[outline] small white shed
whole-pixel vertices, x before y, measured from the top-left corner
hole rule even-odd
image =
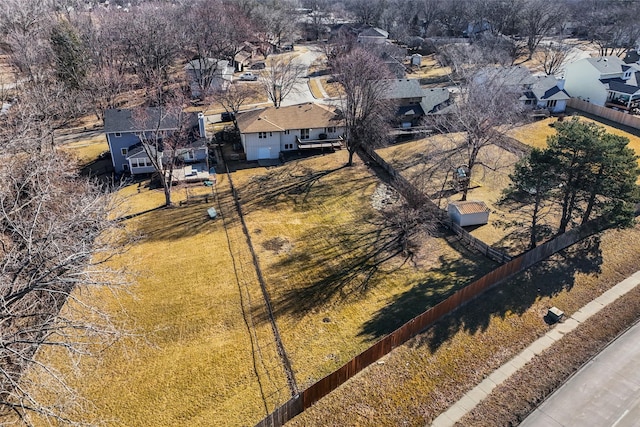
[[[413,54],[411,57],[411,65],[420,67],[422,64],[422,55],[418,54]]]
[[[449,216],[453,222],[461,226],[483,225],[488,223],[489,214],[490,210],[483,201],[461,201],[459,202],[451,202],[448,206],[448,212]]]

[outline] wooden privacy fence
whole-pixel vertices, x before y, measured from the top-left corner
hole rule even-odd
[[[490,246],[479,239],[473,236],[466,230],[460,226],[452,222],[448,216],[447,212],[443,210],[397,171],[371,148],[366,145],[363,149],[364,155],[374,162],[388,173],[392,180],[392,185],[405,199],[420,202],[423,208],[430,209],[436,215],[436,219],[440,221],[443,225],[451,230],[460,238],[462,242],[475,249],[490,259],[500,263],[506,262],[512,259],[510,256]]]
[[[321,379],[274,411],[256,425],[256,427],[280,427],[324,397],[361,371],[421,332],[426,328],[445,316],[451,313],[505,280],[594,233],[598,230],[594,222],[588,226],[570,231],[510,261],[458,291],[440,303],[412,319],[360,354],[332,373]]]
[[[622,124],[636,129],[640,129],[640,117],[614,110],[610,108],[604,107],[575,98],[570,98],[567,103],[567,106],[587,113],[602,117],[608,120]]]

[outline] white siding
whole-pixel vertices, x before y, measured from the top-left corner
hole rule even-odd
[[[258,160],[264,158],[275,159],[279,158],[280,150],[280,132],[267,132],[267,138],[258,138],[258,133],[251,133],[242,135],[242,143],[248,161]]]
[[[567,65],[565,73],[565,91],[572,97],[578,98],[604,107],[607,96],[607,91],[604,86],[600,81],[600,73],[585,60],[580,60],[571,64]]]

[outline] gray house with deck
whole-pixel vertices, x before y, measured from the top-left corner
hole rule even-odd
[[[166,154],[161,151],[156,152],[153,147],[143,146],[145,140],[161,138],[178,130],[182,120],[187,120],[187,125],[190,129],[188,140],[181,146],[179,155],[185,163],[193,163],[206,161],[208,154],[204,124],[204,115],[200,113],[172,113],[161,107],[156,108],[120,109],[109,109],[105,111],[104,128],[111,155],[113,167],[116,174],[129,173],[133,175],[151,173],[155,172],[152,160],[149,156],[157,156],[158,160],[162,160]]]

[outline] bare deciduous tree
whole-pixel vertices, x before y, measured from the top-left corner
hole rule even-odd
[[[564,62],[566,61],[571,50],[571,47],[565,44],[552,42],[542,47],[542,63],[544,71],[547,75],[552,75],[559,72]]]
[[[392,104],[384,97],[388,90],[390,74],[381,60],[370,52],[360,48],[355,48],[350,52],[337,58],[334,65],[333,70],[344,94],[341,98],[341,107],[345,128],[347,147],[349,154],[348,166],[352,165],[353,155],[357,149],[364,145],[374,146],[382,144],[387,140],[389,127],[388,123],[392,115]]]
[[[268,97],[273,103],[275,107],[280,107],[283,100],[296,89],[296,85],[298,81],[304,74],[305,68],[294,61],[286,57],[280,57],[274,56],[269,59],[268,64],[268,69],[261,75],[260,80],[266,92]]]
[[[257,92],[253,85],[235,84],[230,86],[227,90],[223,90],[216,92],[213,96],[213,101],[223,107],[225,111],[232,114],[234,126],[237,128],[236,114],[240,111],[241,107],[256,96]]]
[[[68,385],[64,375],[36,355],[45,348],[52,347],[72,355],[88,354],[93,346],[108,343],[119,336],[118,328],[78,290],[97,286],[115,286],[123,279],[119,272],[110,270],[106,262],[126,246],[121,234],[117,233],[118,223],[109,218],[113,205],[108,194],[95,184],[76,175],[77,166],[64,154],[52,149],[45,138],[48,125],[41,130],[37,121],[23,121],[32,118],[28,110],[17,105],[4,116],[0,116],[0,183],[0,267],[0,425],[30,425],[33,417],[53,423],[74,423],[70,415],[80,403],[78,397]],[[47,402],[47,394],[58,394],[54,402]],[[28,95],[21,94],[21,101]]]
[[[562,14],[559,10],[560,5],[544,0],[527,0],[521,14],[521,32],[526,39],[528,54],[528,59],[532,58],[533,54],[543,38],[548,35],[554,26],[558,23],[561,18]]]
[[[433,123],[441,132],[454,135],[452,139],[458,146],[457,152],[461,155],[464,163],[459,165],[464,169],[465,179],[461,181],[462,200],[466,200],[470,182],[476,167],[480,166],[479,155],[486,147],[498,143],[508,130],[520,122],[523,105],[518,99],[522,95],[520,82],[513,80],[517,68],[486,68],[468,73],[465,77],[460,96],[453,105],[449,113],[432,117]],[[464,136],[461,144],[455,134],[459,132]]]
[[[179,100],[175,100],[170,104],[152,109],[144,109],[136,110],[133,115],[134,120],[141,124],[141,128],[151,129],[140,134],[141,146],[156,172],[164,192],[166,206],[172,206],[172,192],[176,168],[182,166],[184,153],[198,137],[197,114],[183,112],[183,103]]]

